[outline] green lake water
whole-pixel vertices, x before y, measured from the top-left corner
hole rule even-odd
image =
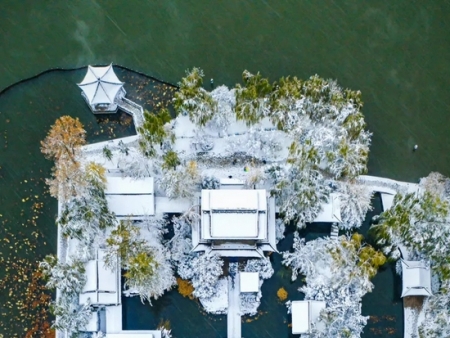
[[[176,84],[187,67],[198,66],[204,68],[208,80],[212,76],[216,85],[224,83],[231,86],[240,81],[242,70],[259,71],[274,80],[284,75],[294,75],[304,78],[316,73],[323,77],[335,78],[342,86],[361,90],[365,104],[364,111],[369,129],[374,133],[368,173],[412,182],[432,171],[438,171],[450,177],[449,95],[450,61],[450,2],[431,0],[424,2],[400,0],[396,1],[292,1],[208,1],[204,0],[124,1],[19,1],[5,0],[0,3],[0,90],[16,82],[51,68],[74,68],[87,65],[114,62]],[[86,106],[75,84],[83,78],[84,71],[52,72],[13,87],[0,95],[0,257],[35,259],[56,250],[54,219],[57,204],[45,194],[44,178],[50,175],[51,163],[43,158],[39,151],[39,142],[57,117],[66,114],[79,117],[86,126],[90,141],[103,140],[114,135],[128,135],[134,133],[133,126],[126,126],[126,116],[100,125]],[[390,266],[375,278],[375,291],[364,299],[363,312],[378,317],[370,321],[363,337],[401,336],[402,318],[394,283],[394,275]],[[274,308],[276,314],[243,324],[243,332],[247,337],[257,332],[270,337],[284,336],[288,331],[285,314],[266,297],[261,306],[262,312]],[[14,320],[14,304],[9,304],[8,293],[0,294],[0,334],[22,337],[26,324]],[[120,70],[119,77],[128,83],[130,97],[141,101],[151,110],[153,94],[145,94],[145,88],[152,88],[152,84],[132,73]],[[275,279],[265,283],[266,293],[275,292],[284,279]],[[189,317],[193,313],[192,304],[179,311]],[[33,209],[34,203],[43,203],[38,216]],[[6,264],[1,263],[0,276],[4,277]],[[419,152],[412,153],[413,144],[419,144]],[[210,326],[224,327],[221,323],[208,322]]]

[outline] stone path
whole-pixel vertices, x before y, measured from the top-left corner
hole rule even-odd
[[[236,275],[228,277],[228,302],[227,325],[227,338],[241,338],[241,318],[240,309],[239,284],[240,280],[239,273],[236,273]]]

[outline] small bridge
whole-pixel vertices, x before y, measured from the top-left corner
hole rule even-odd
[[[135,126],[136,130],[143,125],[144,119],[144,112],[142,106],[122,96],[123,97],[117,97],[115,102],[121,110],[122,110],[133,117],[133,119]]]

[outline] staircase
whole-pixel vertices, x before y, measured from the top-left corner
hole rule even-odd
[[[330,237],[333,239],[337,240],[339,235],[339,229],[337,225],[337,223],[333,223],[331,226],[331,230]]]

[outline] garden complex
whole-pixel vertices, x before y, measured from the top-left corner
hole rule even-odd
[[[69,116],[59,117],[41,144],[42,153],[54,162],[52,177],[47,180],[51,195],[58,199],[58,253],[45,258],[40,266],[48,288],[57,290],[53,308],[57,337],[156,338],[177,337],[167,321],[147,330],[127,330],[123,325],[125,297],[137,297],[149,306],[173,287],[209,314],[227,316],[227,338],[242,338],[242,316],[257,317],[263,297],[276,297],[284,304],[292,334],[302,337],[360,337],[368,321],[361,311],[363,296],[373,290],[372,279],[388,260],[396,261],[397,271],[402,277],[402,294],[404,309],[404,337],[449,337],[448,309],[449,257],[446,246],[450,238],[450,180],[437,173],[432,173],[417,184],[401,182],[366,175],[371,137],[364,120],[361,93],[340,87],[335,81],[323,79],[316,75],[304,80],[293,77],[282,78],[273,83],[259,74],[243,73],[243,83],[231,88],[223,86],[206,90],[203,85],[203,73],[198,67],[186,72],[169,106],[159,106],[149,113],[130,98],[110,65],[106,67],[89,67],[79,86],[83,97],[94,114],[115,114],[120,109],[133,117],[137,135],[88,145],[82,124]],[[274,255],[281,256],[283,265],[290,269],[291,281],[305,280],[297,293],[288,293],[281,287],[276,294],[263,294],[261,285],[275,274],[272,262]],[[369,210],[375,193],[381,196],[383,212],[371,220],[370,236],[366,239],[358,232]],[[314,223],[329,224],[329,235],[306,242],[299,231]],[[294,230],[293,246],[282,252],[278,247],[288,229]]]

